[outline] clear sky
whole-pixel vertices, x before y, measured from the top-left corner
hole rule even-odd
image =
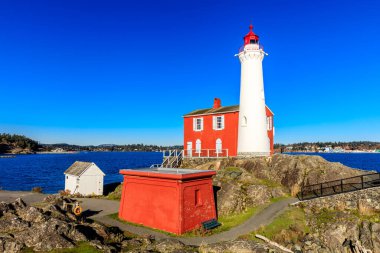
[[[276,143],[286,143],[305,141],[338,141],[367,140],[380,141],[380,1],[283,1],[279,0],[257,1],[96,1],[92,0],[60,1],[29,1],[3,0],[0,5],[0,132],[23,134],[45,143],[63,142],[76,144],[129,143],[163,144],[182,144],[182,115],[195,109],[211,107],[215,96],[221,98],[223,105],[239,104],[240,64],[235,56],[251,21],[268,54],[264,61],[264,78],[266,101],[275,114]]]

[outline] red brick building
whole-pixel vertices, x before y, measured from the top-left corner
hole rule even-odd
[[[237,156],[238,138],[239,106],[222,106],[220,99],[215,98],[213,107],[211,108],[196,110],[184,115],[184,157],[216,157]],[[270,143],[270,150],[273,155],[274,133],[273,113],[266,105],[267,127],[267,132]]]

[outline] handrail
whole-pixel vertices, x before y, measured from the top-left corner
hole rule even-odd
[[[189,157],[196,158],[214,158],[225,157],[229,157],[229,150],[227,149],[194,149],[188,150],[190,149],[187,149],[183,150],[183,156],[189,158]]]
[[[300,193],[297,194],[297,196],[300,200],[304,200],[333,195],[337,194],[342,193],[350,192],[380,186],[380,173],[371,173],[369,174],[365,174],[336,180],[328,181],[316,184],[302,186]]]

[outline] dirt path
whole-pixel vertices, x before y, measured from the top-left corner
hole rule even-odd
[[[223,241],[232,240],[256,230],[261,226],[270,224],[274,218],[287,209],[288,205],[298,201],[298,199],[292,198],[282,200],[272,204],[258,213],[254,215],[242,224],[224,232],[206,237],[172,237],[168,235],[148,228],[136,226],[120,222],[107,216],[107,215],[118,212],[119,208],[119,202],[111,200],[91,198],[80,198],[78,200],[83,208],[83,210],[91,212],[91,218],[96,221],[107,225],[119,227],[122,230],[127,231],[139,235],[154,235],[157,239],[170,238],[174,238],[179,240],[188,245],[194,245],[198,246],[203,243],[211,244]],[[11,202],[20,197],[28,204],[41,201],[48,195],[39,193],[25,192],[0,191],[0,201]]]

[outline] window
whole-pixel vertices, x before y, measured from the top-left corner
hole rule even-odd
[[[68,179],[68,176],[66,176],[66,179]]]
[[[273,126],[273,122],[272,117],[267,117],[267,129],[268,131],[272,130]]]
[[[224,129],[224,116],[214,116],[213,119],[213,129],[216,130],[220,130]]]
[[[196,153],[201,153],[201,140],[197,139],[196,142]]]
[[[193,121],[193,130],[196,131],[202,131],[203,129],[203,118],[194,118]]]
[[[242,117],[242,123],[241,121],[242,126],[245,126],[243,127],[247,126],[247,117],[245,116]]]
[[[222,141],[219,137],[216,141],[216,153],[222,153]]]

